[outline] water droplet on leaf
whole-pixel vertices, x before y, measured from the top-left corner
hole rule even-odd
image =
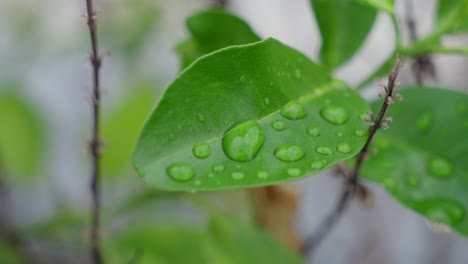
[[[338,132],[337,131],[336,136],[341,137],[345,136],[344,135],[342,132]]]
[[[315,161],[310,164],[310,165],[312,169],[318,170],[323,168],[324,166],[324,164],[320,161]]]
[[[292,177],[296,177],[301,175],[302,174],[302,170],[298,168],[290,168],[287,170],[287,174]]]
[[[265,171],[260,171],[257,173],[257,177],[260,179],[265,179],[269,177],[269,173]]]
[[[223,164],[216,164],[212,166],[212,170],[215,172],[219,172],[217,173],[224,171],[225,167]]]
[[[350,152],[351,152],[351,148],[349,144],[345,143],[341,143],[337,146],[337,150],[342,153],[346,154]]]
[[[272,122],[272,126],[275,130],[280,131],[284,130],[286,127],[285,123],[281,121],[277,120],[277,121]]]
[[[420,179],[417,175],[411,174],[413,175],[409,175],[406,179],[406,182],[408,187],[415,188],[419,186],[420,184]]]
[[[438,178],[449,178],[452,173],[453,169],[450,163],[446,160],[442,158],[433,158],[429,161],[429,165],[428,163],[430,173]]]
[[[418,117],[417,122],[417,127],[419,131],[423,132],[427,132],[430,128],[432,121],[432,113],[430,112],[425,112]]]
[[[240,76],[240,80],[243,82],[247,81],[246,80],[246,76],[245,75],[241,75],[243,76]]]
[[[302,77],[302,74],[300,70],[298,69],[296,69],[295,72],[295,76],[298,80],[299,79]]]
[[[348,114],[344,108],[336,106],[330,105],[325,107],[320,111],[320,115],[327,121],[335,125],[341,125],[347,122],[349,118]]]
[[[320,147],[316,147],[315,150],[318,153],[324,155],[333,155],[334,153],[332,149],[328,147],[324,146],[318,146]]]
[[[168,167],[167,172],[168,175],[173,179],[177,181],[182,182],[188,181],[194,178],[195,174],[194,170],[193,169],[189,164],[181,162],[177,162],[179,163],[175,163]]]
[[[281,115],[286,118],[292,120],[296,120],[304,118],[307,114],[307,113],[303,105],[295,101],[291,101],[282,107],[281,111]]]
[[[263,129],[256,121],[251,120],[237,123],[230,127],[225,133],[222,140],[222,145],[224,153],[230,158],[236,161],[240,161],[245,162],[254,159],[257,154],[261,148],[264,142],[265,137]]]
[[[284,144],[275,149],[274,152],[275,157],[282,161],[289,162],[291,162],[299,160],[303,158],[305,154],[304,150],[300,147],[294,144]]]
[[[418,210],[425,214],[429,219],[435,222],[442,223],[446,223],[451,225],[455,225],[460,223],[464,218],[465,211],[462,205],[457,202],[451,200],[443,199],[432,199],[420,202],[416,204]]]
[[[240,180],[244,179],[245,175],[243,172],[234,172],[231,174],[232,178],[232,179],[236,180]]]
[[[269,105],[270,103],[270,99],[267,97],[265,97],[264,100],[265,105]],[[273,84],[272,82],[271,84]]]
[[[320,135],[320,130],[316,127],[308,127],[307,129],[307,133],[312,136],[315,137],[321,136]]]
[[[198,119],[200,122],[204,122],[206,119],[204,115],[202,114],[197,114]]]
[[[193,153],[196,157],[201,159],[205,158],[209,156],[211,152],[211,148],[209,144],[203,143],[197,143],[199,144],[195,144],[193,148]]]
[[[354,132],[356,136],[361,137],[365,135],[365,131],[360,129],[359,130],[355,130],[355,132]]]

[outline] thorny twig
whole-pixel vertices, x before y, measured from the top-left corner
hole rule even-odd
[[[398,55],[395,64],[389,76],[387,85],[382,85],[385,91],[385,99],[378,114],[375,118],[371,112],[369,122],[370,122],[369,135],[365,144],[357,156],[355,166],[349,173],[343,169],[341,172],[345,177],[345,182],[344,189],[338,202],[336,207],[334,209],[320,224],[316,232],[304,242],[304,255],[311,255],[318,246],[332,229],[346,209],[354,195],[357,193],[363,188],[358,181],[358,175],[361,167],[368,154],[369,147],[376,133],[379,128],[388,128],[387,122],[392,122],[391,118],[385,118],[385,115],[389,107],[393,102],[394,95],[400,101],[402,97],[398,94],[394,94],[394,90],[399,85],[396,81],[401,63],[401,59]]]
[[[88,24],[90,34],[92,51],[90,55],[90,62],[92,66],[93,83],[92,88],[92,110],[93,114],[92,127],[92,137],[89,145],[89,149],[91,156],[92,167],[91,170],[91,190],[92,198],[91,221],[90,236],[91,250],[91,257],[94,264],[98,264],[102,263],[102,258],[100,250],[100,185],[100,181],[99,172],[100,168],[99,158],[100,154],[99,133],[100,92],[100,81],[99,72],[101,65],[101,58],[98,52],[97,25],[96,24],[96,13],[93,6],[93,0],[86,0],[87,16],[87,26]]]

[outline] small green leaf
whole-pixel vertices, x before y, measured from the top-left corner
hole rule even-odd
[[[260,186],[289,181],[317,173],[353,156],[364,145],[365,137],[355,135],[356,130],[365,130],[369,126],[359,118],[368,108],[366,102],[343,82],[332,80],[325,69],[309,60],[305,56],[273,39],[251,44],[227,48],[201,58],[184,71],[168,87],[162,99],[147,121],[140,135],[133,157],[134,164],[145,182],[157,188],[176,190],[210,190]],[[193,149],[200,143],[209,144],[210,154],[198,158]],[[342,142],[350,145],[349,153],[341,153],[337,148]],[[324,166],[310,166],[314,161],[320,161]],[[282,122],[281,130],[276,124],[278,120]],[[269,176],[265,178],[263,172],[267,172]],[[295,172],[288,176],[288,170]]]
[[[443,33],[460,33],[468,31],[468,0],[438,0],[437,19],[437,29]]]
[[[136,142],[139,132],[142,127],[148,111],[150,111],[155,98],[155,93],[154,89],[150,83],[141,83],[132,87],[131,94],[126,99],[119,109],[106,118],[103,125],[103,136],[105,144],[102,155],[102,170],[105,175],[117,175],[130,165],[132,150]]]
[[[357,0],[357,1],[362,3],[384,11],[390,14],[393,14],[394,2],[394,0]]]
[[[37,110],[33,108],[18,95],[16,93],[8,92],[0,95],[0,166],[5,165],[7,175],[24,177],[31,176],[38,171],[44,151],[44,133],[41,121],[37,114]]]
[[[219,49],[234,45],[247,44],[261,40],[253,31],[248,24],[239,18],[227,12],[220,9],[211,9],[198,12],[187,19],[186,23],[191,35],[190,39],[183,42],[177,46],[177,51],[181,57],[182,63],[182,69],[191,64],[194,60],[201,56]]]
[[[393,123],[388,130],[379,132],[373,145],[378,151],[376,155],[371,155],[362,168],[362,177],[382,183],[386,188],[398,201],[434,221],[446,224],[462,234],[468,237],[468,164],[466,159],[468,155],[468,95],[454,91],[425,87],[421,88],[417,87],[400,91],[404,99],[391,106],[388,115],[393,117]],[[373,109],[377,109],[382,102],[376,102]]]
[[[151,264],[160,263],[183,264],[187,263],[196,264],[214,263],[219,264],[232,264],[243,263],[247,264],[266,263],[278,264],[289,263],[301,263],[300,259],[278,242],[266,234],[250,226],[245,225],[227,217],[218,215],[213,217],[207,227],[200,227],[178,224],[152,226],[148,225],[136,225],[108,238],[107,256],[111,263],[127,263],[132,259],[137,259],[139,264]]]
[[[321,63],[332,70],[350,59],[363,43],[372,27],[376,17],[377,12],[375,8],[359,3],[355,0],[311,0],[313,8],[317,21],[318,26],[322,37],[322,46],[320,52]]]

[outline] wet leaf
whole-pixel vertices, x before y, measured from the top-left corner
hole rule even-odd
[[[433,221],[446,224],[463,235],[468,235],[468,173],[468,164],[466,160],[468,156],[468,95],[462,93],[439,88],[417,87],[400,91],[404,99],[391,106],[388,114],[394,120],[389,129],[378,133],[373,147],[377,148],[378,154],[371,156],[362,169],[362,175],[369,179],[383,184],[388,192],[394,196],[398,201]],[[374,110],[379,107],[380,102],[374,103]]]
[[[367,125],[359,116],[368,110],[367,104],[343,82],[332,80],[325,69],[309,60],[305,56],[273,39],[268,39],[257,43],[224,49],[203,57],[184,71],[169,86],[160,102],[147,121],[140,135],[133,157],[134,165],[145,182],[157,188],[175,190],[209,190],[261,186],[290,181],[317,173],[353,156],[365,143],[365,133],[357,135],[356,131],[366,130]],[[279,131],[273,124],[278,121],[283,123],[284,129]]]

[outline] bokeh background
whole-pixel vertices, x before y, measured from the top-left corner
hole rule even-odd
[[[90,202],[89,187],[89,159],[86,149],[90,133],[90,98],[91,70],[87,58],[90,48],[84,1],[40,0],[1,0],[0,6],[0,109],[14,109],[10,115],[0,114],[0,143],[6,148],[15,148],[16,157],[0,159],[1,178],[0,199],[0,235],[19,229],[28,237],[20,247],[40,263],[89,263],[86,253],[87,215]],[[143,219],[164,223],[175,221],[188,224],[201,223],[206,218],[192,202],[147,190],[129,164],[133,144],[141,124],[167,85],[177,74],[180,67],[175,45],[188,37],[184,22],[191,13],[213,5],[213,0],[96,0],[101,53],[105,54],[102,68],[103,108],[103,197],[106,232],[136,225]],[[372,208],[355,201],[329,236],[307,263],[468,263],[468,240],[451,232],[448,228],[429,223],[420,216],[398,204],[378,186],[368,183],[375,196]],[[227,9],[247,21],[262,38],[273,37],[301,51],[314,60],[318,60],[320,35],[308,0],[229,0]],[[334,205],[342,182],[329,171],[298,182],[294,194],[294,220],[291,227],[299,240],[308,237]],[[354,86],[363,80],[392,53],[395,38],[390,18],[380,13],[366,42],[353,59],[335,72],[335,76]],[[435,54],[432,58],[437,77],[425,76],[425,83],[468,92],[468,57]],[[396,0],[396,8],[404,42],[410,42],[406,18],[410,15],[416,22],[418,38],[432,32],[436,0],[413,0],[411,10],[405,0]],[[221,211],[237,216],[240,221],[251,222],[253,209],[245,192],[233,191],[220,194],[188,194],[189,198],[197,196]],[[407,85],[415,82],[411,62],[407,60],[401,73],[400,82]],[[446,45],[468,46],[467,35],[443,38]],[[367,98],[373,98],[379,90],[374,82],[362,93]],[[15,110],[24,113],[25,118],[14,116]],[[128,209],[132,201],[138,205]]]

